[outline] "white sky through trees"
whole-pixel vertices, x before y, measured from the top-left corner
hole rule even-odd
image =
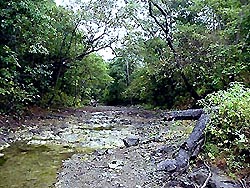
[[[107,48],[103,49],[99,51],[98,50],[98,54],[100,54],[106,61],[113,58],[115,56],[112,54],[112,50],[110,48]],[[55,2],[58,6],[60,5],[64,6],[73,4],[71,3],[74,2],[74,0],[73,1],[71,0],[54,0]],[[85,1],[89,1],[87,0],[82,0]]]

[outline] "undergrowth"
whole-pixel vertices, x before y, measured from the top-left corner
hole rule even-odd
[[[199,101],[199,104],[203,106],[206,111],[210,114],[210,121],[206,131],[206,138],[205,151],[208,156],[214,163],[228,171],[229,175],[234,176],[242,172],[246,169],[250,169],[250,163],[249,155],[250,147],[249,143],[250,133],[250,88],[245,87],[243,84],[236,82],[230,84],[230,87],[226,90],[222,90],[208,95],[203,99]]]

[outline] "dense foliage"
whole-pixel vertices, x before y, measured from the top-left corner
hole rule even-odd
[[[206,151],[209,157],[213,160],[220,158],[226,159],[226,164],[232,170],[236,171],[240,171],[241,168],[249,166],[250,136],[250,89],[239,83],[232,83],[227,90],[221,90],[217,92],[207,95],[200,103],[207,111],[210,115],[210,122],[207,128],[207,136]]]
[[[83,12],[75,12],[71,9],[58,6],[51,0],[36,1],[30,0],[23,1],[15,0],[7,1],[1,0],[0,6],[1,10],[0,16],[1,20],[0,41],[0,86],[0,100],[1,112],[14,112],[21,113],[24,107],[34,104],[45,106],[58,105],[75,105],[90,99],[92,95],[98,96],[102,97],[102,91],[105,86],[111,79],[108,75],[105,63],[100,56],[91,53],[103,48],[107,44],[96,44],[102,37],[97,38],[91,33],[87,33],[80,27],[80,23],[89,18]]]
[[[123,46],[116,51],[119,56],[115,61],[120,61],[127,62],[131,65],[137,65],[128,71],[124,68],[124,74],[130,75],[130,81],[129,86],[125,85],[125,88],[120,91],[124,101],[131,97],[133,102],[148,103],[155,106],[162,105],[169,108],[174,107],[185,106],[197,98],[190,91],[188,87],[192,87],[199,96],[201,98],[207,94],[227,87],[230,82],[239,81],[249,84],[249,30],[245,30],[249,27],[249,3],[242,1],[229,1],[226,3],[214,1],[171,1],[167,2],[163,1],[155,1],[156,5],[152,10],[159,20],[160,24],[164,25],[165,20],[168,19],[168,26],[170,38],[175,49],[175,57],[168,44],[169,36],[166,37],[162,28],[149,16],[148,3],[154,1],[149,1],[144,3],[132,1],[128,1],[127,6],[127,11],[131,14],[130,18],[136,26],[136,30],[128,26],[129,31],[122,42]],[[162,15],[157,6],[161,7],[167,15]],[[136,16],[132,14],[140,14],[141,17]],[[186,80],[182,79],[184,74]],[[124,62],[121,66],[125,66]]]
[[[194,105],[195,101],[214,91],[226,88],[230,82],[239,81],[249,85],[249,42],[250,6],[247,1],[231,0],[226,3],[222,1],[202,0],[185,1],[181,0],[169,1],[125,1],[125,3],[109,0],[84,2],[78,1],[71,7],[57,6],[52,0],[34,1],[29,0],[23,1],[12,0],[7,2],[2,0],[1,5],[0,57],[1,61],[0,74],[0,102],[3,112],[17,111],[30,104],[36,104],[45,106],[56,105],[81,105],[93,97],[109,104],[146,104],[152,106],[160,106],[166,108],[186,108]],[[107,47],[112,48],[116,57],[107,64],[97,55],[92,53]]]

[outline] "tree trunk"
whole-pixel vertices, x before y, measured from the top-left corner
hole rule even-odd
[[[199,118],[192,132],[187,139],[180,147],[178,154],[174,159],[168,159],[159,163],[156,168],[160,171],[165,171],[173,173],[175,172],[180,173],[184,172],[188,167],[190,159],[196,157],[198,154],[201,148],[204,143],[204,132],[209,119],[209,116],[201,109],[192,109],[190,110],[178,111],[170,112],[162,115],[164,115],[165,116],[167,120],[176,119],[183,119],[181,120],[188,119],[195,119]]]
[[[190,110],[174,111],[170,112],[162,113],[162,116],[165,118],[163,119],[167,121],[176,120],[198,120],[200,117],[204,112],[204,110],[202,109],[188,109]]]

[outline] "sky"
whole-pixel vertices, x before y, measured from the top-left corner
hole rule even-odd
[[[105,48],[107,49],[103,49],[99,51],[98,50],[98,54],[102,56],[105,61],[106,59],[106,61],[113,58],[115,56],[112,54],[112,50],[109,48]],[[70,5],[70,0],[54,0],[58,6],[60,5],[64,6],[65,5]],[[87,0],[83,0],[85,1]]]
[[[53,0],[55,1],[57,5],[64,5],[69,3],[69,0]]]

